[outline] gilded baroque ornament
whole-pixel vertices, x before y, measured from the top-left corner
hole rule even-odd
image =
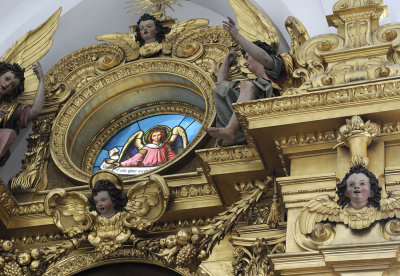
[[[379,133],[379,126],[375,123],[368,121],[364,123],[360,116],[353,116],[352,118],[346,120],[346,125],[341,126],[339,129],[339,134],[337,140],[340,143],[335,146],[345,145],[350,148],[351,160],[351,166],[360,165],[367,167],[369,162],[367,155],[367,148],[370,143],[375,136]]]
[[[68,192],[60,188],[52,190],[47,196],[45,200],[45,210],[47,215],[52,216],[56,225],[65,233],[72,237],[77,236],[81,237],[88,231],[92,231],[87,235],[88,241],[102,254],[107,256],[119,248],[130,239],[136,238],[132,234],[131,229],[143,230],[159,219],[165,211],[168,203],[170,194],[169,189],[164,179],[161,176],[153,174],[148,180],[136,184],[127,191],[127,202],[123,212],[117,210],[117,204],[110,191],[100,191],[94,194],[94,203],[90,203],[84,194],[77,192]],[[108,181],[120,191],[123,191],[122,181],[117,175],[107,171],[100,171],[91,177],[90,186],[93,191],[100,181]],[[109,215],[101,212],[107,208],[97,202],[96,196],[101,192],[108,193],[114,209]],[[96,211],[90,211],[91,204],[96,204]],[[99,200],[101,203],[101,196]]]
[[[61,171],[71,178],[83,183],[88,180],[90,174],[78,168],[79,164],[75,164],[68,152],[68,148],[73,147],[73,143],[68,144],[67,134],[72,122],[77,118],[79,112],[85,112],[85,106],[93,101],[93,96],[102,93],[102,97],[111,97],[116,84],[134,77],[141,77],[152,74],[155,76],[170,76],[176,80],[183,82],[189,79],[193,85],[192,90],[198,91],[195,93],[200,95],[205,103],[204,124],[211,124],[214,115],[212,98],[211,94],[214,84],[212,80],[206,73],[195,66],[187,62],[164,58],[154,58],[146,60],[140,60],[126,64],[121,65],[116,68],[110,70],[86,84],[70,98],[59,113],[54,123],[55,127],[53,129],[50,150],[54,161]],[[193,143],[187,147],[187,152],[196,145]],[[91,138],[96,134],[92,133]],[[126,85],[133,85],[131,83]],[[177,159],[182,156],[181,154]]]

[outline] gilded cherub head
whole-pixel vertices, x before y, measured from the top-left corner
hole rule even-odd
[[[90,206],[89,211],[96,211],[101,216],[105,217],[109,217],[113,216],[116,212],[124,211],[127,203],[127,197],[123,194],[122,183],[119,177],[114,174],[114,173],[106,171],[101,172],[97,173],[91,178],[91,185],[92,193],[89,199]]]
[[[349,203],[354,209],[361,209],[369,204],[376,208],[380,208],[381,192],[381,188],[375,175],[364,167],[360,165],[352,166],[349,171],[345,176],[341,182],[337,184],[337,193],[339,197],[338,203],[341,207],[345,207]]]
[[[25,70],[16,63],[11,64],[4,62],[0,62],[0,98],[5,100],[9,102],[18,97],[24,90],[24,79],[25,81],[24,74]]]
[[[161,22],[152,15],[145,13],[139,19],[137,23],[136,34],[136,39],[142,47],[146,43],[156,41],[160,42],[164,39],[166,34],[169,33],[170,29],[162,26]]]

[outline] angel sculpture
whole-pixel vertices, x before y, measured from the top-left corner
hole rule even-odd
[[[152,15],[146,13],[141,16],[137,23],[137,26],[134,33],[118,33],[106,34],[95,37],[98,40],[112,43],[122,48],[125,52],[127,61],[136,60],[139,56],[146,57],[150,57],[156,55],[162,50],[162,54],[170,54],[172,49],[173,44],[176,40],[178,36],[202,26],[208,25],[208,20],[204,19],[193,19],[187,20],[173,24],[170,28],[163,26],[162,22],[157,19]]]
[[[143,230],[161,217],[165,213],[169,198],[169,190],[167,184],[161,176],[155,174],[151,176],[148,181],[143,181],[136,184],[129,189],[126,195],[123,194],[123,183],[118,175],[110,171],[98,171],[90,177],[89,186],[92,192],[89,200],[84,194],[77,192],[68,192],[60,188],[52,190],[47,196],[45,200],[45,210],[47,215],[52,216],[55,223],[62,231],[70,236],[83,236],[86,231],[91,231],[88,235],[88,241],[102,254],[107,255],[115,251],[130,239],[134,238],[131,229]]]
[[[37,61],[47,53],[51,46],[51,37],[57,28],[61,9],[59,9],[44,23],[34,30],[30,31],[13,44],[0,59],[0,166],[4,165],[10,155],[9,149],[14,142],[18,133],[21,128],[26,128],[29,123],[37,118],[41,111],[45,97],[44,92],[44,77],[41,66]],[[25,70],[24,68],[30,68]]]
[[[350,168],[350,169],[341,182],[337,184],[337,193],[339,197],[338,203],[327,195],[322,195],[310,201],[301,212],[298,222],[302,234],[310,234],[314,229],[316,223],[326,221],[343,223],[352,229],[363,229],[368,227],[375,222],[381,220],[389,218],[400,218],[400,193],[394,190],[389,197],[385,199],[381,199],[381,188],[375,175],[360,164]]]

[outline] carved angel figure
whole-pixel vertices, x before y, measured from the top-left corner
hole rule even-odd
[[[337,184],[337,193],[340,199],[336,202],[327,195],[322,195],[310,201],[301,212],[298,222],[302,234],[310,234],[314,229],[316,223],[326,221],[343,223],[353,229],[363,229],[368,227],[375,222],[381,220],[395,217],[400,218],[400,192],[394,190],[389,197],[385,199],[381,199],[381,188],[375,175],[361,165],[356,165],[350,169],[341,182]]]
[[[68,192],[60,188],[52,190],[47,196],[45,200],[45,210],[47,215],[52,216],[55,223],[62,231],[70,236],[81,236],[87,231],[91,231],[88,235],[88,241],[100,252],[106,256],[121,247],[123,243],[134,237],[131,232],[132,228],[142,230],[149,226],[163,215],[166,209],[169,198],[169,190],[167,184],[161,176],[155,174],[150,176],[149,180],[138,183],[129,189],[126,195],[123,194],[123,182],[117,174],[109,171],[99,171],[92,175],[89,184],[92,193],[89,199],[82,193],[76,192]]]
[[[43,106],[44,98],[44,76],[38,60],[44,56],[51,47],[51,37],[57,28],[61,9],[59,9],[44,23],[34,30],[28,32],[10,47],[7,51],[0,59],[0,166],[4,165],[10,154],[9,149],[14,142],[17,134],[21,128],[26,128],[30,121],[35,120],[38,116]]]
[[[112,43],[122,48],[125,52],[127,61],[131,61],[136,59],[140,56],[145,57],[150,57],[158,53],[162,50],[162,54],[170,54],[172,47],[178,36],[188,32],[199,27],[207,25],[209,21],[206,19],[193,19],[187,20],[173,24],[170,28],[163,26],[163,23],[157,19],[152,15],[146,13],[141,16],[137,23],[137,26],[134,33],[118,33],[106,34],[95,37],[98,40]]]

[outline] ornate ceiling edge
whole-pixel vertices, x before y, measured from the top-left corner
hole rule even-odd
[[[255,101],[232,104],[236,113],[242,120],[247,121],[258,118],[261,119],[267,116],[272,118],[278,116],[283,113],[294,112],[302,112],[310,110],[314,112],[325,109],[332,109],[336,107],[346,107],[350,105],[361,104],[367,104],[373,101],[388,101],[399,98],[400,94],[400,80],[391,78],[386,80],[381,80],[371,83],[354,85],[346,87],[332,88],[326,89],[319,91],[314,91],[306,94],[287,96],[283,96],[274,98],[262,99]]]
[[[87,173],[91,173],[96,159],[101,150],[107,142],[116,133],[139,119],[162,113],[176,113],[192,117],[198,121],[204,122],[204,111],[198,107],[188,103],[176,101],[161,101],[156,103],[148,103],[134,107],[120,115],[99,131],[91,140],[85,150],[82,160],[81,168]],[[203,136],[200,131],[191,142],[184,150],[181,154],[184,155],[195,147],[199,141]],[[141,178],[153,173],[157,172],[174,163],[179,162],[182,158],[175,158],[158,169],[145,174],[140,175]]]
[[[204,120],[210,124],[214,114],[213,110],[212,93],[214,83],[210,77],[191,64],[186,62],[172,59],[154,58],[146,60],[140,60],[122,65],[107,72],[83,86],[65,105],[60,112],[54,123],[52,131],[52,137],[50,145],[50,151],[53,159],[59,169],[70,178],[83,183],[87,182],[89,175],[78,168],[70,159],[67,152],[66,132],[75,115],[83,104],[91,98],[94,94],[118,81],[128,77],[143,73],[169,73],[181,76],[181,77],[190,79],[202,92],[206,105],[207,112]]]

